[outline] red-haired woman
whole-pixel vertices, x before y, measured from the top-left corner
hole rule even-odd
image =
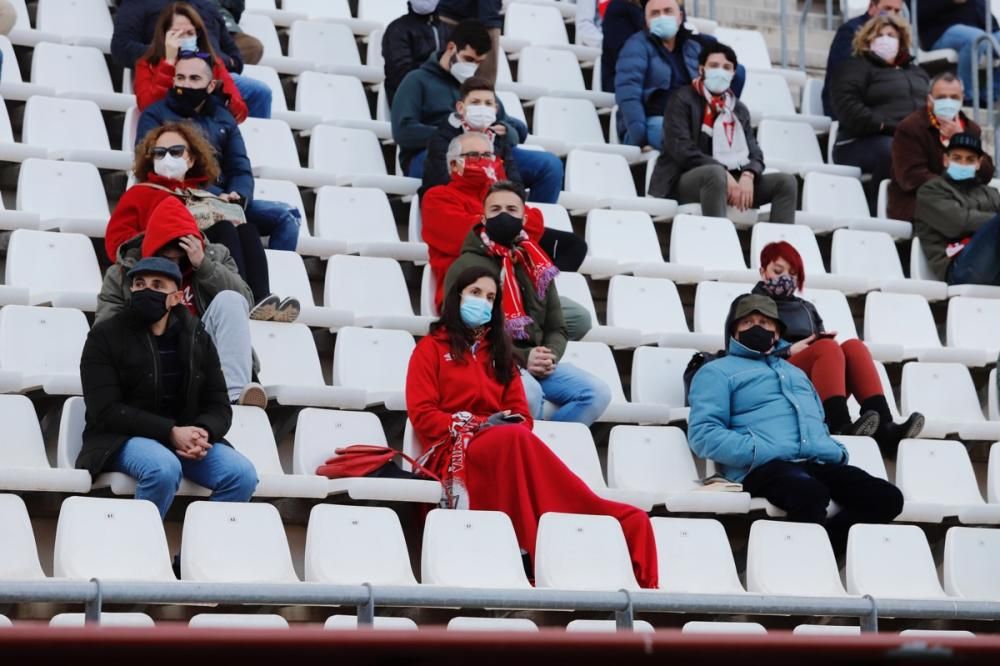
[[[484,267],[471,267],[461,272],[445,294],[441,317],[417,345],[410,360],[406,384],[407,410],[423,452],[421,462],[444,481],[449,507],[501,511],[510,516],[519,545],[533,560],[538,523],[543,513],[556,512],[613,516],[620,522],[629,548],[636,579],[643,588],[657,588],[658,568],[655,542],[647,513],[636,507],[601,499],[531,431],[532,416],[515,362],[511,340],[505,329],[502,296],[495,273]]]
[[[795,295],[805,287],[805,271],[801,257],[792,244],[782,241],[768,244],[763,248],[760,258],[760,273],[762,280],[753,288],[753,293],[771,296],[778,306],[780,316],[787,329],[783,337],[792,344],[785,352],[788,361],[805,372],[811,379],[823,403],[827,424],[832,434],[874,436],[883,452],[894,453],[900,440],[917,436],[923,428],[924,417],[915,411],[901,424],[894,423],[874,362],[864,342],[855,338],[839,343],[834,339],[837,331],[826,331],[814,304]],[[861,405],[861,417],[852,424],[846,400],[850,393]]]

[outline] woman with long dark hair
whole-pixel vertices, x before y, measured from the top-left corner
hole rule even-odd
[[[486,267],[471,267],[460,274],[445,295],[441,317],[417,345],[409,363],[406,390],[407,410],[423,452],[421,463],[443,480],[448,507],[502,511],[510,516],[521,549],[533,559],[538,522],[545,512],[609,515],[620,521],[628,544],[636,577],[642,587],[655,588],[658,582],[656,546],[647,514],[638,508],[600,498],[531,431],[532,419],[505,325],[499,277]]]

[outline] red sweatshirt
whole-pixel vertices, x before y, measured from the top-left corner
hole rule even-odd
[[[448,269],[461,252],[462,247],[470,231],[483,217],[483,201],[486,189],[471,189],[468,183],[460,177],[452,180],[447,184],[433,187],[426,192],[421,201],[422,236],[429,248],[429,261],[436,284],[435,301],[439,309],[443,300],[443,282]],[[524,228],[531,240],[538,242],[544,230],[544,220],[540,210],[528,206],[525,211]]]
[[[140,59],[135,63],[135,77],[133,86],[138,108],[140,112],[149,106],[165,98],[174,81],[174,66],[164,59],[156,65],[152,65],[148,60]],[[216,62],[213,71],[214,78],[220,81],[224,93],[229,99],[227,107],[239,124],[248,117],[248,108],[230,74],[221,62]]]
[[[176,239],[191,235],[201,238],[203,248],[206,241],[195,220],[184,204],[177,198],[164,193],[165,197],[152,211],[141,246],[141,253],[143,258],[154,256],[166,245]],[[181,289],[183,293],[183,303],[193,315],[199,316],[193,290],[193,268],[189,265],[183,271]]]
[[[493,359],[488,340],[482,342],[476,352],[467,354],[466,363],[457,363],[452,359],[448,337],[441,331],[424,336],[416,346],[409,363],[406,384],[406,396],[407,410],[417,438],[424,450],[448,435],[453,413],[466,410],[476,416],[487,417],[496,412],[508,409],[525,417],[524,426],[530,429],[533,423],[520,376],[516,371],[510,384],[504,386],[496,380],[492,370]]]

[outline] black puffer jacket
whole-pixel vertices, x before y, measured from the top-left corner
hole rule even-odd
[[[159,355],[155,341],[147,326],[127,310],[96,324],[90,331],[82,353],[80,368],[86,417],[82,448],[75,465],[97,476],[104,469],[109,459],[131,437],[144,437],[156,440],[169,447],[171,427],[194,425],[208,430],[210,442],[220,442],[231,426],[232,414],[227,389],[216,348],[201,322],[182,306],[172,309],[168,327],[179,335],[179,359],[185,369],[180,409],[178,414],[165,414],[160,399]]]
[[[929,88],[929,80],[927,74],[911,60],[900,66],[891,66],[872,54],[854,55],[838,67],[833,78],[832,100],[839,122],[838,143],[847,140],[882,134],[892,136],[898,124],[915,110],[925,107]]]
[[[777,305],[780,318],[787,328],[781,338],[793,344],[815,333],[820,333],[825,331],[823,322],[813,303],[796,296],[784,297],[774,297],[764,287],[761,281],[753,288],[752,293],[766,296],[772,298]]]
[[[385,87],[388,101],[391,106],[396,91],[406,74],[419,67],[432,55],[445,47],[449,30],[447,25],[443,24],[436,13],[421,16],[410,9],[407,14],[394,20],[386,27],[382,41],[382,56],[384,61]]]

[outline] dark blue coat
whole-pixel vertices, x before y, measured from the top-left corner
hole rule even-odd
[[[611,0],[606,9],[601,25],[603,34],[601,64],[601,73],[602,91],[613,92],[615,88],[615,69],[621,50],[628,39],[637,32],[644,30],[646,26],[643,7],[628,0]]]
[[[852,42],[857,31],[871,18],[865,13],[850,20],[841,25],[837,30],[829,51],[826,69],[822,99],[824,113],[832,118],[836,119],[832,101],[832,83],[834,70],[843,62],[850,58],[852,54]]]
[[[216,155],[221,168],[221,175],[215,186],[206,188],[216,192],[236,192],[244,197],[246,205],[252,200],[254,189],[254,181],[251,165],[242,136],[237,123],[232,115],[216,97],[209,97],[200,113],[190,117],[182,116],[174,107],[170,96],[146,108],[140,116],[136,134],[136,144],[140,142],[150,130],[168,122],[190,121],[199,127],[216,150]]]
[[[480,21],[488,28],[502,28],[503,20],[501,13],[501,0],[440,0],[437,10],[440,16],[444,16],[456,21],[460,21],[468,19],[474,19]]]

